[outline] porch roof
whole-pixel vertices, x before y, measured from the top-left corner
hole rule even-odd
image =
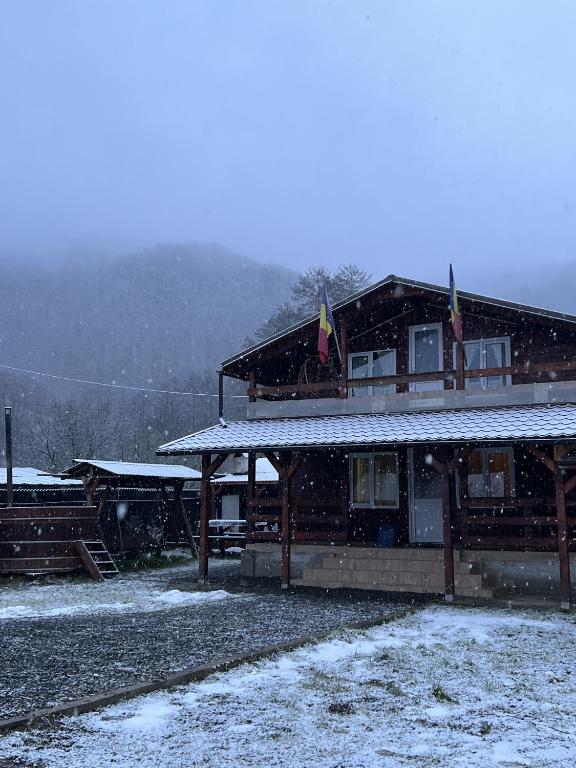
[[[360,447],[386,444],[451,443],[487,443],[512,440],[541,441],[557,439],[568,441],[576,440],[576,404],[542,405],[400,413],[254,420],[231,422],[225,426],[217,425],[163,445],[156,452],[161,455],[178,455],[256,450],[300,449],[326,447]]]

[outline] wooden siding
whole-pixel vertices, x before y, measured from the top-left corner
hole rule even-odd
[[[76,570],[83,565],[75,547],[74,542],[81,539],[93,540],[99,538],[97,530],[97,511],[95,507],[76,506],[72,507],[17,507],[0,509],[0,572],[5,574],[32,573],[44,573]]]

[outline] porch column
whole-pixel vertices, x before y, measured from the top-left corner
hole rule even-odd
[[[254,524],[253,517],[256,511],[253,505],[256,495],[256,453],[253,451],[249,451],[248,456],[247,489],[247,493],[246,508],[247,512],[246,533],[246,544],[251,543],[254,530]]]
[[[444,571],[445,599],[448,603],[454,601],[455,593],[454,564],[453,535],[451,509],[450,486],[450,472],[445,465],[441,473],[442,487],[443,531],[443,549]]]
[[[570,608],[571,598],[571,583],[568,538],[568,531],[566,511],[566,494],[563,473],[562,469],[557,469],[555,473],[556,510],[557,514],[557,531],[560,573],[560,609],[567,612]]]
[[[571,586],[567,520],[566,509],[566,494],[576,487],[576,475],[573,475],[566,483],[564,477],[564,470],[560,468],[557,462],[538,447],[533,446],[529,449],[533,455],[544,464],[553,475],[555,487],[556,517],[560,578],[560,591],[561,595],[560,606],[561,610],[569,610],[571,601]]]
[[[291,516],[290,501],[291,479],[290,466],[291,454],[283,451],[280,455],[280,461],[282,468],[281,478],[282,498],[282,520],[281,537],[282,559],[281,588],[286,590],[290,584],[291,538],[292,533],[291,528]]]
[[[199,546],[199,579],[200,583],[206,583],[208,576],[208,548],[209,526],[208,524],[211,507],[211,478],[228,456],[228,453],[221,453],[211,462],[211,453],[206,453],[202,455],[202,474],[200,490],[200,528],[199,533],[200,537]]]
[[[200,511],[199,534],[199,581],[204,584],[207,580],[208,574],[208,536],[209,528],[208,524],[210,500],[210,480],[211,476],[209,472],[211,458],[210,454],[202,454],[202,474],[200,492]]]

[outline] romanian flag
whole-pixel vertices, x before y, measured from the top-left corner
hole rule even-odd
[[[462,317],[459,306],[458,295],[454,280],[452,266],[450,264],[449,277],[449,290],[450,296],[449,305],[454,334],[456,340],[459,344],[463,344],[463,336]]]
[[[329,358],[329,337],[335,330],[335,325],[330,305],[328,299],[325,285],[323,285],[321,293],[320,322],[319,326],[318,343],[318,352],[321,363],[326,364]]]

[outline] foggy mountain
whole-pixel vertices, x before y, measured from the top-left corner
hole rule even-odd
[[[209,394],[194,396],[179,396],[90,386],[0,369],[3,399],[14,407],[15,463],[54,471],[69,465],[73,458],[86,456],[154,462],[156,448],[164,441],[213,423],[218,414],[216,371],[221,361],[242,347],[246,340],[289,296],[296,274],[287,269],[242,258],[218,246],[194,243],[162,246],[118,258],[74,258],[40,263],[35,259],[3,260],[3,300],[0,305],[0,364],[54,375],[131,386]],[[227,417],[243,418],[245,401],[231,395],[244,394],[246,389],[227,382]]]
[[[240,348],[247,337],[268,318],[276,306],[287,300],[295,275],[290,270],[239,257],[215,245],[183,244],[159,246],[147,251],[104,261],[89,259],[48,266],[13,264],[3,270],[3,299],[0,305],[0,363],[60,375],[142,386],[156,386],[191,372],[214,371],[222,360]]]

